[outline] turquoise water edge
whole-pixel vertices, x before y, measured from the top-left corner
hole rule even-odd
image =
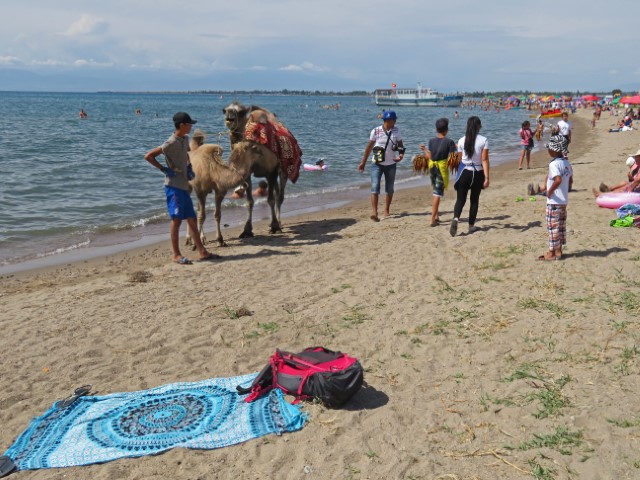
[[[229,141],[224,127],[222,109],[232,101],[259,105],[273,111],[296,137],[303,151],[303,162],[310,164],[323,157],[330,168],[323,172],[301,172],[298,183],[287,183],[284,211],[287,215],[344,204],[351,199],[367,195],[368,172],[363,176],[356,171],[371,130],[381,122],[376,116],[383,111],[368,97],[278,96],[274,95],[230,96],[199,94],[56,93],[0,92],[0,157],[2,164],[0,227],[0,274],[20,270],[19,265],[43,266],[54,263],[67,252],[88,250],[112,252],[117,244],[121,250],[168,238],[168,222],[162,189],[163,177],[142,158],[145,152],[161,144],[173,131],[171,116],[177,111],[187,111],[208,135],[208,141],[222,145],[228,158]],[[429,185],[425,177],[412,177],[410,157],[420,152],[419,145],[434,136],[435,120],[443,116],[450,119],[450,137],[456,140],[463,135],[468,115],[478,115],[483,123],[482,134],[489,138],[492,164],[516,160],[519,153],[519,127],[529,115],[527,110],[495,111],[459,110],[460,118],[456,120],[453,108],[402,107],[397,109],[398,123],[408,153],[399,165],[398,186]],[[246,214],[243,200],[225,200],[222,222],[231,226],[243,223]],[[268,218],[268,209],[263,200],[256,206],[256,219]],[[89,118],[79,119],[80,108],[87,112]],[[340,109],[321,108],[340,103]]]

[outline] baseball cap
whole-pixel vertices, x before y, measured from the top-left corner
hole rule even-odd
[[[193,125],[197,123],[197,120],[193,120],[188,113],[184,112],[178,112],[174,114],[173,119],[174,124],[180,124],[182,123],[189,124]]]
[[[383,113],[382,118],[383,120],[387,120],[391,119],[392,120],[396,120],[397,118],[396,112],[392,110],[385,110]]]

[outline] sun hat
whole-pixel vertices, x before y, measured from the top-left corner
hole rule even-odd
[[[640,155],[640,149],[638,150],[637,150],[635,154],[631,155],[633,157]]]
[[[567,141],[565,137],[561,135],[553,135],[545,145],[546,148],[552,150],[556,152],[565,154],[568,153],[567,146]]]
[[[184,112],[178,112],[174,114],[173,119],[174,124],[189,124],[193,125],[197,123],[197,120],[193,120],[188,113]]]

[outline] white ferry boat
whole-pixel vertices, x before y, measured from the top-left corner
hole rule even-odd
[[[442,107],[459,107],[463,100],[463,95],[450,95],[442,94],[430,88],[423,89],[419,82],[416,88],[403,88],[379,89],[375,90],[374,95],[376,105],[381,106],[419,106]]]

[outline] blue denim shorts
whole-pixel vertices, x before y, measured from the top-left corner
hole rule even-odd
[[[383,175],[385,179],[385,191],[387,195],[392,195],[394,192],[394,185],[396,173],[396,163],[390,165],[372,164],[371,175],[371,193],[376,194],[380,194],[380,182]]]
[[[189,192],[176,188],[168,186],[164,186],[168,212],[171,219],[181,219],[196,218],[196,213]]]

